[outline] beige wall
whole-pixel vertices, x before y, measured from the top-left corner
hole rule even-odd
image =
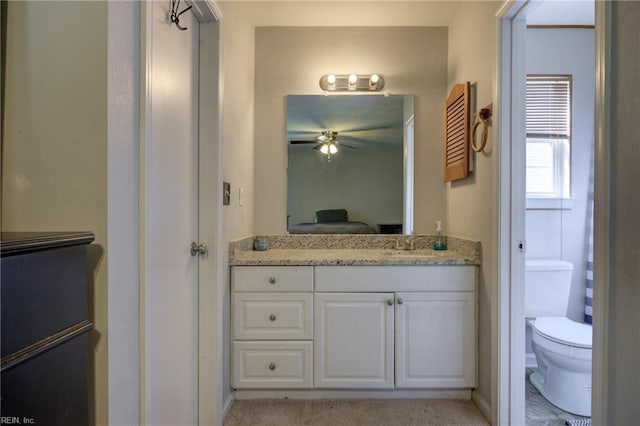
[[[253,27],[247,17],[247,5],[243,4],[221,3],[221,7],[224,18],[221,25],[222,57],[222,65],[221,78],[223,82],[220,94],[222,99],[222,146],[223,168],[222,173],[223,179],[231,184],[231,205],[223,207],[224,266],[228,264],[228,242],[246,237],[254,234],[253,213],[254,150],[253,145],[253,121],[254,43]],[[223,341],[223,401],[226,403],[231,395],[230,378],[230,285],[229,268],[224,268],[223,278],[219,285],[224,286]],[[239,206],[239,196],[238,191],[241,186],[244,190],[245,201],[243,206]]]
[[[106,269],[107,227],[107,176],[106,172],[107,124],[107,10],[105,2],[8,2],[6,91],[3,150],[2,201],[2,230],[47,231],[85,230],[95,232],[96,241],[89,251],[89,266],[94,271],[90,289],[90,315],[95,327],[90,336],[93,358],[92,412],[98,424],[107,424],[107,273]]]
[[[603,142],[610,145],[610,182],[609,201],[610,218],[609,222],[610,242],[608,249],[610,260],[608,282],[603,283],[609,290],[608,319],[608,329],[603,332],[608,340],[608,363],[604,372],[608,382],[607,392],[603,395],[607,409],[605,413],[605,424],[616,425],[636,424],[640,415],[640,320],[638,307],[640,299],[640,254],[639,241],[640,195],[638,184],[640,177],[640,147],[637,130],[640,113],[640,96],[638,90],[640,75],[638,71],[640,36],[640,4],[635,2],[614,2],[613,24],[611,28],[613,37],[611,84],[612,117],[611,122],[612,138]]]
[[[445,213],[445,186],[442,180],[442,104],[446,96],[447,30],[443,27],[260,27],[256,29],[255,122],[255,223],[255,232],[266,234],[281,234],[286,232],[287,192],[286,96],[293,94],[323,94],[317,83],[321,75],[333,72],[338,74],[375,72],[383,75],[386,81],[385,90],[392,94],[415,95],[414,111],[415,117],[415,178],[414,182],[415,232],[422,233],[433,231],[436,220],[443,220]]]
[[[482,265],[479,271],[478,282],[479,306],[479,358],[478,365],[479,377],[478,398],[491,405],[492,397],[492,381],[494,374],[491,353],[497,349],[497,337],[491,332],[496,330],[497,242],[497,223],[498,189],[497,180],[498,160],[494,126],[490,134],[488,143],[484,153],[475,154],[474,170],[470,178],[453,182],[447,186],[447,211],[446,232],[452,235],[482,241]],[[481,108],[493,102],[493,86],[496,38],[495,34],[496,22],[495,14],[501,2],[463,2],[460,7],[449,28],[449,89],[453,84],[469,81],[476,84],[476,107]]]

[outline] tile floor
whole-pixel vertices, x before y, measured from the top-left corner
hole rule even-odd
[[[529,382],[529,375],[535,370],[527,367],[526,372],[526,422],[527,426],[564,426],[566,420],[577,419],[583,419],[584,417],[578,416],[564,411],[556,407],[546,400],[533,385]]]

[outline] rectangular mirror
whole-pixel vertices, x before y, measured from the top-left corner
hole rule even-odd
[[[412,233],[413,227],[413,96],[351,95],[324,96],[320,95],[292,95],[287,97],[287,135],[288,151],[287,192],[287,231],[292,234],[312,234]]]

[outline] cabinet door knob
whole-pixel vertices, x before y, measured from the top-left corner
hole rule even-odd
[[[398,305],[402,305],[404,302],[405,301],[401,298],[397,298],[397,303]]]
[[[276,320],[276,316],[275,314],[271,314],[269,317],[269,320],[273,322]]]
[[[388,305],[391,306],[395,303],[394,302],[393,299],[388,299],[387,302]]]
[[[274,277],[270,277],[268,280],[270,284],[275,284],[276,282],[276,278]]]
[[[269,367],[269,369],[273,371],[274,369],[275,371],[276,367],[275,363],[271,362],[268,367]]]

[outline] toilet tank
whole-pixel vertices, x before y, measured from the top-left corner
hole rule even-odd
[[[530,318],[549,316],[566,316],[570,294],[573,265],[568,261],[552,259],[527,259],[525,265],[525,317]]]

